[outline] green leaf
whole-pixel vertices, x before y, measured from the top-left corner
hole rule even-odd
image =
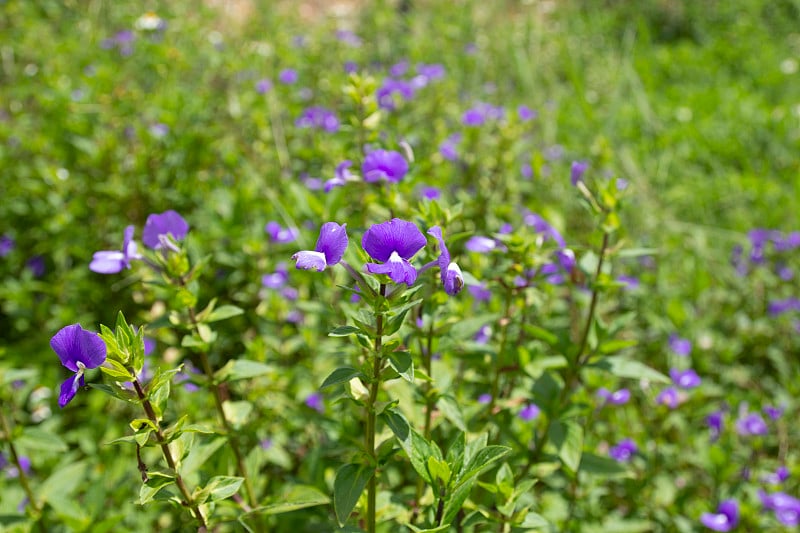
[[[601,343],[597,350],[602,354],[609,355],[622,351],[627,348],[633,347],[637,345],[638,341],[634,339],[614,339],[616,340],[611,340]]]
[[[414,369],[413,360],[408,351],[394,351],[387,354],[387,358],[391,367],[402,377],[407,381],[411,383],[414,383]]]
[[[245,359],[234,359],[229,361],[220,369],[215,373],[214,378],[217,383],[230,382],[244,379],[248,379],[272,373],[275,369],[270,365],[256,361]]]
[[[528,528],[540,528],[549,527],[550,523],[543,517],[535,512],[529,511],[522,522],[517,526]]]
[[[87,465],[85,461],[81,461],[69,464],[53,472],[39,487],[37,494],[38,498],[45,502],[49,501],[50,498],[63,498],[73,493],[84,479]]]
[[[549,441],[557,448],[559,457],[567,468],[572,472],[577,472],[581,459],[583,444],[583,429],[581,425],[573,421],[562,421],[558,420],[551,424],[548,434]]]
[[[617,356],[618,357],[606,357],[586,365],[586,368],[595,368],[607,371],[615,376],[624,378],[641,379],[645,379],[651,381],[665,383],[671,383],[670,378],[659,372],[637,361]]]
[[[232,496],[238,491],[244,480],[244,477],[224,476],[216,476],[211,478],[204,489],[210,491],[208,499],[212,501],[218,501],[226,499]]]
[[[153,477],[149,477],[147,482],[140,487],[139,500],[138,504],[143,505],[153,500],[161,489],[173,482],[173,478],[158,476]]]
[[[455,398],[450,395],[443,395],[438,398],[436,405],[446,418],[462,432],[467,432],[467,428],[459,405]]]
[[[580,467],[581,472],[593,475],[605,477],[616,477],[627,476],[629,473],[625,467],[616,461],[610,458],[596,455],[592,453],[587,452],[583,454]]]
[[[337,519],[340,526],[344,526],[352,511],[364,490],[369,480],[374,474],[374,468],[364,465],[347,464],[340,468],[337,472],[334,484],[334,508]]]
[[[469,462],[458,479],[458,484],[461,485],[490,468],[499,460],[510,452],[511,448],[504,446],[491,445],[479,450]]]
[[[358,327],[347,325],[343,326],[339,326],[335,328],[329,332],[328,336],[333,337],[343,337],[352,335],[361,331]]]
[[[428,457],[427,466],[428,472],[430,473],[433,480],[441,480],[445,486],[448,484],[451,476],[451,472],[448,464],[443,460],[437,459],[432,456]],[[433,483],[434,492],[436,493],[438,484],[437,483]]]
[[[244,314],[244,310],[234,305],[224,305],[214,309],[204,321],[204,322],[209,323],[220,321]]]
[[[523,328],[526,334],[535,339],[542,341],[551,346],[558,346],[560,341],[558,336],[548,330],[532,324],[525,324]]]
[[[131,381],[133,377],[130,371],[121,363],[115,360],[116,359],[107,358],[104,364],[100,368],[101,371],[116,381]]]
[[[196,445],[192,447],[189,454],[182,463],[179,469],[182,476],[187,477],[192,474],[205,464],[216,451],[229,441],[224,437],[218,437],[209,443],[200,445]]]
[[[348,382],[355,377],[365,378],[364,374],[360,371],[351,367],[340,367],[335,370],[325,379],[320,387],[321,389],[335,385]]]
[[[252,402],[244,401],[225,401],[223,404],[223,411],[226,418],[230,423],[233,428],[237,429],[244,425],[253,408]]]
[[[39,427],[25,427],[20,435],[14,439],[14,443],[22,449],[26,451],[45,451],[55,453],[66,451],[68,448],[65,442],[57,435]]]
[[[275,502],[253,510],[252,514],[274,515],[293,511],[310,507],[329,504],[331,499],[315,487],[303,485],[292,485],[282,490],[280,495],[275,498]]]

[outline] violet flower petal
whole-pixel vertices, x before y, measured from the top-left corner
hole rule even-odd
[[[392,220],[371,226],[364,234],[362,241],[362,246],[372,259],[384,262],[388,261],[393,253],[397,253],[399,257],[407,261],[423,248],[427,242],[424,236],[414,223],[396,218]]]
[[[95,368],[101,365],[106,359],[106,347],[104,342],[96,333],[85,330],[77,323],[63,328],[53,336],[50,342],[52,348],[56,353],[65,367],[74,372],[79,372],[78,362],[82,363],[86,368]]]
[[[148,216],[143,231],[142,240],[145,245],[153,249],[160,249],[163,245],[160,236],[165,235],[170,235],[174,240],[179,241],[183,240],[188,232],[189,226],[183,217],[173,210],[169,210],[159,214],[152,214]]]

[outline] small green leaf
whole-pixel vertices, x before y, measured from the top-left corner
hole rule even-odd
[[[66,451],[68,448],[65,442],[57,435],[38,427],[25,427],[20,435],[14,439],[14,443],[22,449],[28,451],[35,451],[33,450],[45,451],[54,453]]]
[[[205,487],[195,489],[192,498],[196,503],[201,504],[207,501],[218,501],[226,499],[230,497],[238,491],[244,480],[242,477],[224,476],[215,476],[210,479]]]
[[[347,325],[343,326],[339,326],[330,331],[328,335],[332,337],[343,337],[351,335],[357,333],[361,331],[358,327]]]
[[[172,479],[168,477],[156,476],[151,476],[146,483],[140,487],[139,500],[138,504],[143,505],[153,500],[161,489],[172,483]]]
[[[559,421],[554,422],[550,427],[548,434],[548,438],[558,451],[558,454],[564,465],[572,472],[577,472],[581,459],[583,444],[583,427],[576,422],[572,421]]]
[[[593,475],[605,477],[619,477],[629,475],[628,470],[622,465],[616,461],[610,458],[596,455],[588,452],[583,454],[580,467],[581,472]]]
[[[279,496],[275,497],[275,502],[253,510],[252,514],[274,515],[293,511],[310,507],[329,504],[331,499],[315,487],[303,485],[292,485],[282,490]]]
[[[348,464],[340,468],[337,472],[334,484],[334,508],[337,519],[340,526],[344,525],[352,512],[369,480],[374,474],[374,468],[363,465]]]
[[[256,361],[245,359],[234,359],[229,361],[220,369],[215,373],[214,378],[217,383],[228,382],[252,378],[272,373],[275,369],[270,365]]]
[[[549,522],[545,518],[538,514],[534,512],[529,511],[525,517],[525,519],[519,525],[519,527],[532,528],[540,528],[549,527]]]
[[[348,382],[355,377],[365,378],[364,374],[360,371],[351,367],[340,367],[335,370],[325,379],[320,387],[321,389],[335,385]]]
[[[213,310],[203,322],[210,323],[220,321],[244,314],[244,310],[234,305],[223,305]]]
[[[394,351],[387,354],[387,358],[391,367],[402,377],[408,382],[413,383],[414,381],[414,369],[413,360],[408,351]]]
[[[244,401],[225,401],[223,404],[223,411],[226,418],[233,427],[237,429],[244,425],[254,406],[250,402]]]
[[[638,379],[645,379],[656,382],[667,383],[671,382],[670,378],[659,372],[639,362],[634,360],[617,356],[615,357],[606,357],[586,365],[586,368],[595,368],[607,371],[613,375],[618,377]]]
[[[131,381],[133,378],[130,371],[122,364],[114,359],[107,358],[104,364],[100,368],[101,371],[116,381]]]
[[[433,480],[440,479],[445,486],[449,483],[451,472],[448,464],[444,461],[431,456],[432,457],[428,457],[427,466]],[[433,486],[435,490],[437,486],[435,482]]]
[[[437,401],[437,406],[447,419],[461,431],[466,433],[467,429],[460,407],[454,397],[450,395],[441,395]]]
[[[463,473],[458,479],[458,484],[461,485],[490,468],[499,460],[510,452],[511,448],[503,446],[492,445],[479,450],[466,466]]]

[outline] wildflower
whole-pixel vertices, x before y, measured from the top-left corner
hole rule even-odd
[[[390,76],[395,77],[401,77],[406,74],[410,65],[409,60],[405,59],[388,67]]]
[[[161,139],[165,137],[169,132],[169,128],[166,124],[160,123],[154,123],[149,126],[148,131],[153,137],[157,139]]]
[[[288,68],[281,70],[278,76],[279,81],[284,84],[289,85],[293,84],[297,82],[299,77],[297,72],[295,69]]]
[[[621,288],[628,290],[634,290],[640,288],[640,281],[637,277],[633,276],[625,275],[621,275],[616,278],[617,282],[622,284],[624,286]]]
[[[46,270],[45,259],[42,255],[35,255],[26,261],[26,266],[32,273],[33,277],[38,278],[44,276]]]
[[[375,96],[380,108],[387,110],[394,110],[400,101],[407,101],[412,99],[414,95],[414,88],[409,82],[392,78],[387,78],[377,90]]]
[[[689,389],[697,387],[701,384],[701,379],[693,369],[688,369],[683,371],[673,368],[670,371],[670,376],[675,384],[680,388],[685,389]]]
[[[535,419],[540,415],[541,411],[539,407],[535,403],[531,403],[526,405],[519,411],[518,415],[522,420],[527,421],[531,421]]]
[[[313,393],[306,397],[304,402],[306,406],[319,412],[320,413],[324,413],[325,407],[324,409],[323,396],[319,393]]]
[[[490,403],[492,399],[492,395],[488,393],[484,393],[480,395],[479,396],[477,400],[479,404],[488,404]]]
[[[381,262],[384,264],[366,263],[366,270],[373,274],[386,274],[396,283],[404,283],[410,286],[414,283],[417,277],[417,270],[408,262],[415,254],[425,246],[427,240],[414,223],[396,218],[392,220],[371,226],[364,234],[362,240],[362,246],[371,258]]]
[[[11,253],[15,247],[15,241],[11,236],[3,234],[5,235],[0,236],[0,257],[5,257]]]
[[[774,420],[778,420],[782,415],[784,411],[784,407],[764,406],[763,411],[770,419]]]
[[[534,174],[532,165],[526,161],[521,164],[520,168],[520,172],[523,178],[530,180]]]
[[[324,192],[328,193],[335,187],[341,186],[345,185],[347,181],[353,179],[353,176],[348,169],[352,166],[352,161],[348,160],[344,160],[336,166],[334,178],[327,180],[324,185]]]
[[[681,400],[680,395],[678,391],[675,387],[668,387],[659,393],[656,398],[656,403],[658,404],[665,405],[671,409],[675,409],[679,404]]]
[[[776,316],[791,311],[800,312],[800,299],[792,297],[781,300],[774,300],[768,303],[768,313],[772,316]]]
[[[505,248],[498,240],[483,236],[473,236],[466,242],[465,247],[468,251],[479,253],[487,253],[497,249],[501,250]]]
[[[281,262],[276,267],[276,272],[262,276],[262,285],[270,289],[282,289],[288,281],[289,274],[285,263]]]
[[[372,182],[385,181],[390,182],[398,182],[402,180],[408,171],[408,164],[405,159],[398,151],[375,150],[367,154],[362,164],[362,172],[365,182]]]
[[[780,466],[776,471],[776,472],[764,477],[763,481],[766,483],[776,485],[781,484],[789,478],[789,472],[786,466]]]
[[[597,397],[603,399],[604,404],[617,405],[625,405],[630,399],[630,392],[628,389],[624,388],[614,392],[611,392],[605,388],[601,388],[596,393]]]
[[[566,244],[563,238],[557,230],[539,215],[534,213],[528,213],[523,219],[526,225],[531,226],[536,233],[542,234],[545,240],[551,239],[551,240],[555,241],[560,248],[565,248]]]
[[[700,518],[700,522],[706,527],[715,531],[724,532],[730,531],[738,525],[739,519],[739,508],[736,500],[730,499],[721,502],[717,508],[717,513],[703,513]]]
[[[269,234],[271,240],[276,243],[281,244],[287,244],[295,241],[299,235],[299,230],[296,228],[283,228],[277,221],[270,221],[265,226],[265,232]]]
[[[335,35],[338,40],[350,46],[355,47],[360,47],[362,43],[361,38],[353,32],[348,30],[337,30]]]
[[[485,283],[482,282],[476,285],[472,285],[468,286],[468,290],[473,297],[478,301],[487,301],[491,298],[492,294]]]
[[[272,89],[272,82],[268,79],[264,78],[257,81],[255,87],[257,94],[265,94]]]
[[[425,186],[420,189],[420,195],[423,199],[428,200],[438,200],[441,196],[441,192],[438,188],[431,186]]]
[[[189,229],[188,223],[174,210],[169,210],[159,214],[152,214],[148,216],[143,231],[142,240],[144,244],[150,248],[155,249],[169,248],[174,250],[176,248],[170,243],[169,238],[178,241],[183,240],[187,234]]]
[[[722,410],[713,412],[706,417],[706,422],[709,427],[711,434],[711,442],[716,441],[720,436],[723,428],[724,418],[723,419],[724,413]]]
[[[348,243],[348,237],[346,231],[346,224],[340,225],[334,222],[327,222],[321,226],[319,236],[313,251],[299,251],[292,256],[292,259],[296,261],[296,268],[308,270],[324,271],[326,267],[335,265],[340,262],[347,247]]]
[[[426,86],[431,82],[444,78],[446,73],[444,66],[440,64],[428,64],[420,63],[416,65],[417,76],[414,79],[413,83],[417,86],[422,87]]]
[[[138,252],[137,245],[133,240],[134,230],[134,226],[130,225],[125,228],[122,249],[121,251],[99,251],[94,253],[89,269],[94,272],[104,274],[112,274],[120,272],[125,268],[130,268],[130,261],[143,258]]]
[[[92,369],[101,365],[106,359],[106,345],[96,333],[85,330],[77,323],[63,328],[52,337],[50,345],[59,357],[63,366],[76,374],[62,383],[59,399],[59,404],[62,408],[70,402],[79,388],[85,385],[84,374],[86,369]]]
[[[460,133],[456,133],[447,137],[439,146],[439,152],[443,158],[449,161],[458,161],[458,153],[457,149],[462,137]]]
[[[450,255],[443,238],[441,228],[437,226],[433,226],[427,233],[433,236],[438,240],[440,249],[440,254],[437,260],[440,269],[442,281],[446,293],[452,296],[457,294],[462,290],[464,283],[462,271],[458,265],[450,260]]]
[[[517,109],[517,113],[520,120],[524,122],[530,121],[534,119],[538,116],[538,113],[534,110],[525,105],[520,105]]]
[[[477,127],[482,125],[490,120],[501,120],[506,112],[502,106],[496,106],[483,102],[479,102],[478,104],[464,112],[462,116],[462,124],[466,126]]]
[[[583,161],[572,161],[571,168],[570,181],[573,186],[576,186],[579,181],[582,181],[582,178],[589,166],[587,162]]]
[[[634,441],[629,438],[625,438],[617,444],[609,449],[609,456],[613,459],[619,462],[626,462],[638,451],[638,447]]]
[[[672,333],[669,337],[668,343],[671,350],[677,355],[682,356],[686,356],[690,355],[692,347],[692,343],[687,339],[679,337],[676,333]]]
[[[760,489],[759,496],[765,509],[774,511],[776,519],[781,523],[788,526],[795,526],[800,525],[800,500],[783,492],[779,492],[768,494]]]
[[[133,43],[135,36],[133,32],[129,30],[123,30],[116,33],[112,38],[106,39],[101,42],[101,48],[106,49],[117,48],[121,56],[130,56],[133,52]]]
[[[738,434],[744,436],[749,436],[764,435],[768,433],[768,428],[763,418],[758,413],[750,413],[742,412],[736,423],[736,429]]]
[[[340,122],[334,112],[322,107],[313,106],[305,109],[299,118],[295,121],[295,125],[300,128],[310,128],[321,129],[329,133],[334,133],[339,130]]]

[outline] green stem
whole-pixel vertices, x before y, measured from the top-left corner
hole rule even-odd
[[[154,424],[156,438],[169,467],[175,474],[175,483],[184,498],[182,504],[190,509],[193,515],[200,524],[200,530],[206,531],[207,526],[205,520],[197,504],[194,502],[190,492],[178,471],[177,466],[161,429],[160,423],[150,402],[147,398],[140,384],[137,379],[133,379],[132,382],[138,397],[142,403],[145,412],[148,418]]]
[[[376,417],[375,406],[380,387],[380,375],[383,362],[381,358],[383,326],[383,314],[376,310],[376,335],[374,343],[374,355],[373,374],[370,386],[370,392],[366,408],[366,422],[365,445],[366,451],[373,466],[377,466],[377,457],[375,450]],[[367,533],[375,533],[376,527],[377,468],[368,481],[367,492]],[[386,284],[380,284],[380,296],[385,298],[386,290]]]
[[[493,370],[493,377],[491,391],[491,399],[489,405],[489,410],[490,416],[494,416],[494,410],[500,391],[500,376],[503,370],[504,362],[503,357],[506,346],[508,334],[508,329],[510,322],[510,313],[513,291],[511,287],[507,287],[505,297],[504,312],[500,322],[501,326],[501,338]]]
[[[0,409],[0,421],[5,439],[8,443],[12,460],[16,466],[18,472],[20,484],[21,484],[30,504],[33,509],[33,515],[36,521],[38,528],[42,533],[46,533],[47,529],[44,524],[42,511],[32,489],[31,488],[21,463],[13,441],[10,425],[8,422],[2,409]]]

